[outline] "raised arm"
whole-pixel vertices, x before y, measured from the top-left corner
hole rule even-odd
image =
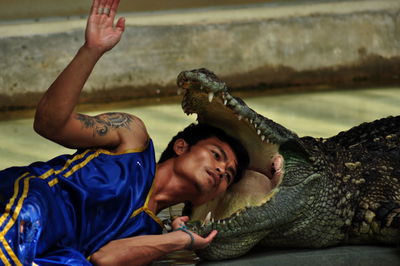
[[[38,104],[35,115],[34,128],[36,132],[45,137],[64,146],[72,148],[91,147],[108,147],[116,149],[131,148],[142,145],[147,139],[147,134],[143,124],[139,119],[129,114],[115,113],[105,114],[93,117],[74,112],[82,89],[94,67],[103,54],[111,49],[120,41],[125,25],[124,18],[120,18],[114,26],[115,15],[119,4],[119,0],[94,0],[87,23],[85,34],[85,42],[69,64],[51,85]]]

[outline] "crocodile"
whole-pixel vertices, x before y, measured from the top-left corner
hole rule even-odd
[[[179,73],[176,84],[183,93],[182,108],[186,114],[197,114],[198,123],[206,123],[221,128],[234,137],[240,140],[249,152],[250,162],[240,181],[229,188],[224,195],[200,206],[185,205],[184,213],[189,215],[191,219],[188,227],[204,237],[212,230],[218,230],[217,236],[207,248],[195,252],[200,258],[208,260],[218,260],[235,258],[245,254],[255,246],[280,248],[320,248],[344,244],[371,244],[398,245],[400,241],[400,116],[392,116],[359,125],[328,138],[300,137],[295,133],[281,125],[259,114],[248,106],[242,99],[232,96],[226,84],[210,71],[204,68]]]

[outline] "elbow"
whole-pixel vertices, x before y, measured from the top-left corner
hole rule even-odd
[[[33,124],[33,127],[34,131],[40,135],[44,136],[46,133],[46,124],[45,119],[36,113],[35,116]]]
[[[101,257],[100,259],[99,257],[96,252],[95,254],[94,252],[94,254],[90,256],[90,263],[92,263],[94,265],[102,265]]]
[[[57,127],[51,121],[51,119],[46,114],[38,112],[36,112],[33,124],[33,128],[36,133],[48,139],[52,139],[57,131],[53,130]]]
[[[38,104],[36,108],[35,116],[34,117],[33,128],[35,132],[44,137],[48,134],[48,129],[50,128],[48,124],[50,119],[49,116],[50,115],[48,111],[47,110],[46,106],[45,95]]]
[[[107,256],[103,256],[102,253],[103,252],[97,252],[93,254],[92,255],[90,258],[90,263],[91,263],[96,266],[102,266],[113,265],[110,260]]]
[[[50,104],[45,95],[42,99],[38,104],[36,110],[34,119],[33,126],[34,131],[43,137],[51,140],[55,140],[61,128],[65,125],[68,120],[70,113],[65,112],[62,107]]]

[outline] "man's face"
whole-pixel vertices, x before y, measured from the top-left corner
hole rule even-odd
[[[212,137],[201,141],[190,147],[182,139],[186,146],[180,153],[177,159],[176,169],[177,173],[188,179],[195,187],[197,192],[192,202],[196,205],[210,200],[218,196],[225,191],[228,186],[233,182],[237,167],[237,159],[231,147],[226,143],[215,137]]]

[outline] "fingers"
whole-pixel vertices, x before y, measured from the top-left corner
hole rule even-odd
[[[107,0],[97,0],[98,3],[97,8],[95,11],[97,15],[102,15],[102,12],[104,8],[105,4],[105,1]]]
[[[190,236],[190,243],[188,244],[186,248],[191,249],[201,249],[205,248],[213,241],[216,236],[218,232],[217,230],[212,230],[208,236],[203,238],[192,231],[189,230],[184,223],[190,220],[188,219],[191,219],[187,216],[183,216],[175,219],[172,224],[174,231],[179,230],[184,232]]]
[[[192,249],[203,249],[209,246],[212,241],[213,241],[216,236],[218,232],[215,230],[213,230],[208,236],[204,238],[196,234],[195,235],[195,242],[194,240],[192,246],[191,244]]]
[[[200,242],[196,248],[202,249],[208,247],[213,240],[216,236],[218,232],[217,230],[213,230],[207,237],[203,238],[203,241]]]
[[[93,2],[91,8],[90,14],[96,15],[102,15],[104,14],[114,19],[120,2],[120,0],[93,0]]]
[[[207,243],[208,241],[208,244],[212,242],[213,238],[214,239],[218,232],[217,230],[213,230],[205,239]]]
[[[108,17],[110,17],[111,10],[111,6],[113,2],[113,0],[106,0],[104,4],[103,14],[104,14]]]
[[[97,12],[99,5],[100,0],[93,0],[93,1],[90,12],[91,15],[95,15]]]
[[[185,222],[189,221],[190,217],[189,219],[189,216],[184,216],[180,217],[181,221]]]
[[[99,7],[105,8],[103,7],[105,7],[108,0],[99,0],[100,2]]]
[[[179,217],[175,218],[172,222],[172,226],[174,230],[180,227],[184,227],[185,225],[184,223],[188,221],[189,219],[189,217],[185,218],[186,217]]]
[[[113,20],[114,19],[119,5],[120,0],[119,2],[119,0],[116,0],[112,1],[112,2],[110,6],[110,16]]]
[[[97,2],[96,8],[94,8],[94,14],[101,15],[107,15],[107,17],[109,13],[106,8],[109,10],[110,6],[107,6],[107,2],[110,0],[95,0],[93,1]]]
[[[180,216],[182,217],[178,217],[174,219],[174,223],[175,221],[180,222],[185,222],[189,221],[190,218],[187,216]]]
[[[101,1],[98,6],[97,9],[98,10],[97,14],[105,16],[101,16],[102,20],[103,21],[111,25],[112,25],[113,22],[115,18],[116,14],[120,1],[121,0],[94,0],[97,1]],[[123,18],[119,18],[115,26],[116,30],[118,30],[121,34],[125,29],[125,19]]]

